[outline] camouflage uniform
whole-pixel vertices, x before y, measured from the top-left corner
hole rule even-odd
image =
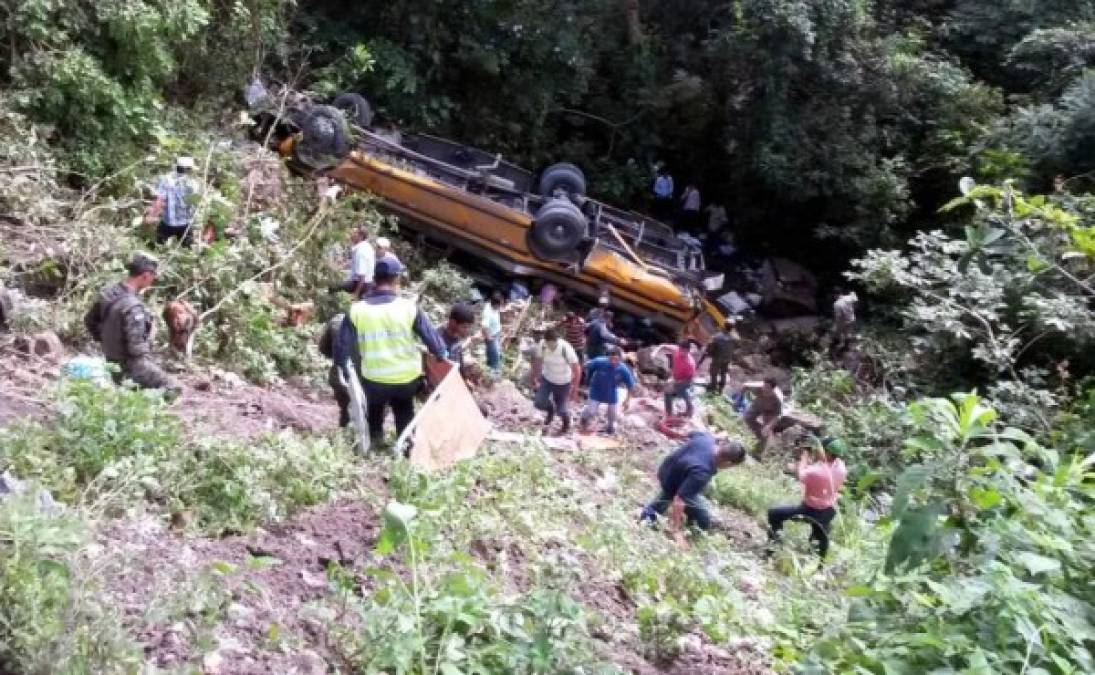
[[[143,388],[159,388],[177,392],[180,388],[151,360],[151,339],[152,317],[136,294],[119,282],[103,288],[96,303],[84,318],[85,325],[92,336],[102,344],[103,353],[107,361],[120,365],[121,373],[115,376],[116,382],[127,377]]]

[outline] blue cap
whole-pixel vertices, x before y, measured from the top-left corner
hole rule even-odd
[[[374,270],[374,280],[392,279],[399,277],[403,270],[403,265],[396,259],[386,256],[381,258],[376,262]]]

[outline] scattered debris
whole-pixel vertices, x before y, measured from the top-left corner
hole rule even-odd
[[[409,458],[413,464],[427,470],[435,470],[445,468],[461,460],[474,456],[490,429],[491,424],[480,412],[479,407],[456,369],[451,369],[395,443],[397,453],[409,444]]]
[[[29,336],[16,336],[14,344],[15,348],[22,353],[35,356],[56,362],[60,360],[64,353],[64,348],[59,337],[53,331],[45,331]]]
[[[26,483],[18,479],[8,471],[4,471],[0,476],[0,502],[11,496],[17,496],[26,493],[27,489]],[[37,503],[39,511],[47,515],[57,515],[63,511],[64,507],[53,499],[52,494],[47,490],[42,489],[37,492]]]

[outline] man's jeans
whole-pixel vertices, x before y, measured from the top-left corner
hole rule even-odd
[[[686,407],[686,417],[689,418],[693,417],[694,408],[691,396],[691,386],[692,382],[690,380],[679,382],[673,382],[664,394],[665,411],[668,416],[674,416],[673,404],[675,399],[681,398],[685,401]]]
[[[708,509],[702,498],[698,496],[690,500],[685,500],[685,509],[686,523],[702,530],[707,530],[711,527],[712,519]],[[642,522],[654,523],[657,516],[664,516],[673,498],[663,490],[657,498],[644,507],[640,518]]]
[[[549,425],[553,420],[556,413],[563,420],[564,429],[569,428],[570,422],[569,416],[568,401],[571,390],[571,383],[561,384],[554,384],[541,377],[541,383],[537,390],[533,403],[535,408],[547,413],[544,425]]]
[[[829,527],[836,513],[835,508],[816,509],[803,504],[791,506],[781,506],[768,509],[768,532],[770,540],[778,540],[783,526],[786,521],[792,519],[800,519],[805,521],[811,526],[811,539],[815,544],[820,557],[825,558],[829,547],[829,538],[828,533]]]
[[[602,403],[589,398],[581,414],[581,423],[583,427],[588,425],[598,416],[599,408]],[[607,410],[607,424],[606,431],[609,433],[615,433],[615,423],[617,415],[618,404],[609,404],[605,403]]]
[[[485,341],[486,357],[488,367],[495,375],[500,371],[501,362],[500,339],[496,337]]]

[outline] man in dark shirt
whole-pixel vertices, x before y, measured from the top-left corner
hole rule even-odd
[[[419,341],[438,359],[447,359],[448,352],[439,334],[423,311],[409,298],[399,297],[398,292],[402,264],[389,259],[382,259],[374,264],[374,289],[352,305],[339,330],[334,351],[334,361],[341,367],[350,359],[357,370],[365,392],[369,432],[372,443],[379,444],[383,437],[382,427],[386,409],[390,404],[395,418],[397,437],[409,425],[414,416],[414,399],[422,384],[423,367]]]
[[[585,361],[585,356],[584,352],[586,343],[586,322],[575,311],[568,311],[563,320],[558,323],[557,328],[562,334],[564,338],[574,349],[580,361]]]
[[[339,427],[346,427],[350,424],[351,418],[350,410],[351,400],[351,394],[340,376],[340,364],[334,360],[334,349],[338,334],[345,317],[345,313],[338,313],[327,322],[318,344],[319,352],[332,360],[328,373],[328,383],[331,388],[339,408]]]
[[[609,346],[622,344],[621,339],[611,332],[610,327],[613,314],[610,310],[604,310],[598,317],[590,322],[586,328],[586,357],[590,360],[606,355]]]
[[[736,338],[734,331],[735,320],[729,318],[724,325],[723,330],[714,336],[706,347],[697,364],[697,369],[707,359],[712,360],[709,370],[710,376],[708,390],[720,394],[726,387],[727,375],[733,352],[733,342]]]
[[[466,367],[463,361],[463,350],[466,338],[472,333],[476,318],[474,310],[468,305],[464,303],[456,303],[451,307],[447,322],[442,327],[439,332],[440,336],[448,351],[448,359],[457,364],[463,377],[467,379]]]
[[[640,521],[653,523],[658,515],[664,515],[667,509],[683,509],[683,514],[688,523],[706,531],[711,525],[711,517],[700,496],[714,475],[721,469],[736,465],[744,461],[745,449],[741,443],[727,438],[719,439],[707,432],[693,432],[689,437],[689,441],[662,461],[657,474],[662,492],[642,510]]]

